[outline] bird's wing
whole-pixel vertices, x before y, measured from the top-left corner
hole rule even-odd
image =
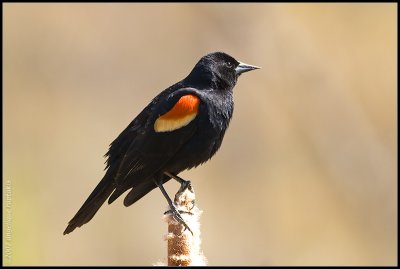
[[[113,201],[125,191],[129,188],[139,184],[150,177],[161,169],[164,164],[173,157],[180,148],[192,137],[196,130],[195,120],[199,110],[201,94],[199,91],[193,88],[183,88],[161,98],[156,97],[138,116],[130,125],[111,145],[109,153],[109,165],[119,165],[118,169],[114,178],[116,186],[116,190],[110,198],[109,203]],[[115,161],[116,155],[119,155],[119,161]]]

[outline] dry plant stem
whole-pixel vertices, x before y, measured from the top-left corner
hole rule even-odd
[[[168,224],[168,232],[166,239],[168,242],[168,266],[183,266],[206,265],[206,259],[203,254],[200,247],[201,243],[200,234],[200,226],[199,219],[201,212],[195,205],[195,194],[193,189],[189,183],[185,187],[183,184],[175,196],[174,202],[183,219],[193,232],[193,234],[183,226],[183,225],[176,221],[171,213],[165,214],[165,219]]]

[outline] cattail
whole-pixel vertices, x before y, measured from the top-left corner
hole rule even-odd
[[[184,221],[189,226],[190,230],[186,229],[182,224],[175,220],[171,212],[170,207],[164,216],[164,220],[168,223],[168,233],[165,237],[165,239],[168,243],[168,266],[195,266],[206,265],[206,259],[201,250],[200,227],[199,219],[202,212],[195,204],[195,193],[190,183],[182,186],[178,192],[176,193],[174,202]]]

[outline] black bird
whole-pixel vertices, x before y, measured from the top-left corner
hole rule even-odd
[[[224,52],[215,52],[202,57],[187,77],[163,91],[157,96],[144,109],[111,144],[107,153],[106,172],[103,178],[90,195],[76,214],[69,222],[64,234],[68,234],[78,227],[89,222],[107,199],[109,204],[113,202],[126,191],[130,190],[124,200],[125,207],[131,205],[155,188],[159,187],[171,208],[175,218],[189,229],[182,219],[165,190],[162,184],[173,178],[182,184],[189,183],[177,176],[181,171],[195,167],[209,160],[220,147],[225,133],[233,113],[233,89],[241,73],[260,68],[239,62]]]

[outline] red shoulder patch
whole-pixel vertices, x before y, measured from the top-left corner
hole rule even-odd
[[[182,96],[170,111],[160,117],[160,118],[169,119],[180,118],[186,116],[190,114],[197,113],[198,108],[200,101],[198,97],[194,95],[184,95],[186,96]]]
[[[164,114],[159,117],[154,124],[154,128],[156,132],[161,132],[172,131],[180,128],[185,126],[191,122],[196,116],[198,111],[199,103],[200,105],[200,100],[197,96],[193,95],[186,95],[181,97],[171,110]]]

